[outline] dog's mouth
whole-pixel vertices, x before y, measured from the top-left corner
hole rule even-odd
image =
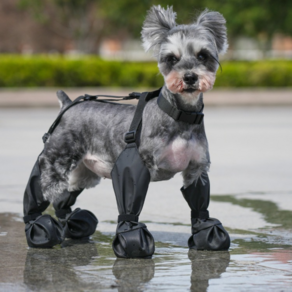
[[[196,91],[197,89],[198,88],[190,87],[182,90],[184,91],[182,92],[191,93],[192,93]]]

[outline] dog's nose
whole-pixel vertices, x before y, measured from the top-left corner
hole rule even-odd
[[[191,85],[195,83],[198,79],[198,76],[196,74],[192,73],[186,73],[183,78],[183,80],[186,84]]]

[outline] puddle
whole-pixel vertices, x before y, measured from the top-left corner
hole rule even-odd
[[[278,291],[288,291],[292,286],[292,245],[279,243],[276,239],[271,243],[257,233],[245,234],[245,238],[234,238],[231,250],[227,252],[190,251],[185,247],[164,242],[156,242],[156,250],[152,259],[146,260],[130,259],[132,260],[116,259],[111,247],[112,236],[97,231],[89,241],[77,241],[67,240],[62,245],[52,249],[28,249],[25,241],[22,223],[15,219],[15,215],[7,214],[0,214],[1,232],[7,234],[0,239],[0,256],[1,260],[0,277],[0,291],[121,291]],[[175,242],[175,235],[165,233],[165,239]]]
[[[253,228],[252,230],[227,228],[230,233],[232,243],[230,251],[220,252],[213,252],[189,250],[186,245],[189,233],[170,232],[174,226],[184,228],[189,231],[191,225],[178,222],[173,223],[148,221],[146,225],[158,227],[152,232],[156,242],[156,249],[153,258],[148,260],[128,259],[116,259],[111,246],[113,238],[113,233],[96,231],[90,240],[82,241],[66,240],[63,244],[52,249],[28,249],[24,235],[24,226],[17,214],[0,213],[0,292],[13,291],[158,291],[286,291],[292,291],[292,212],[288,210],[283,210],[274,202],[262,199],[252,199],[240,196],[220,196],[212,197],[213,201],[224,202],[257,212],[268,224],[263,228]],[[106,220],[99,223],[114,231],[115,222]],[[48,208],[47,212],[53,216],[54,212],[52,208]]]
[[[259,200],[254,199],[240,198],[240,195],[236,196],[232,195],[218,196],[212,196],[212,201],[222,202],[226,202],[246,208],[250,208],[254,211],[262,214],[266,222],[270,223],[275,224],[275,228],[279,228],[292,229],[291,223],[292,221],[292,211],[288,210],[283,210],[279,209],[278,204],[274,202],[268,201],[263,199]],[[278,196],[275,193],[274,196]]]

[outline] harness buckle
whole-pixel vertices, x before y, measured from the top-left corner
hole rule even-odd
[[[136,138],[136,131],[130,131],[126,133],[124,139],[125,142],[127,143],[131,143],[135,142]]]
[[[94,95],[85,94],[84,96],[84,100],[88,101],[91,100],[95,100],[98,98],[96,97],[98,96]]]
[[[141,93],[137,92],[132,92],[131,94],[130,92],[128,96],[124,98],[125,100],[130,99],[139,99],[141,95]]]

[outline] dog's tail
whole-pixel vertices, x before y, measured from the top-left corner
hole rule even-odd
[[[60,90],[58,92],[57,90],[57,94],[56,92],[59,101],[61,110],[73,102],[71,100],[68,96],[64,91]]]

